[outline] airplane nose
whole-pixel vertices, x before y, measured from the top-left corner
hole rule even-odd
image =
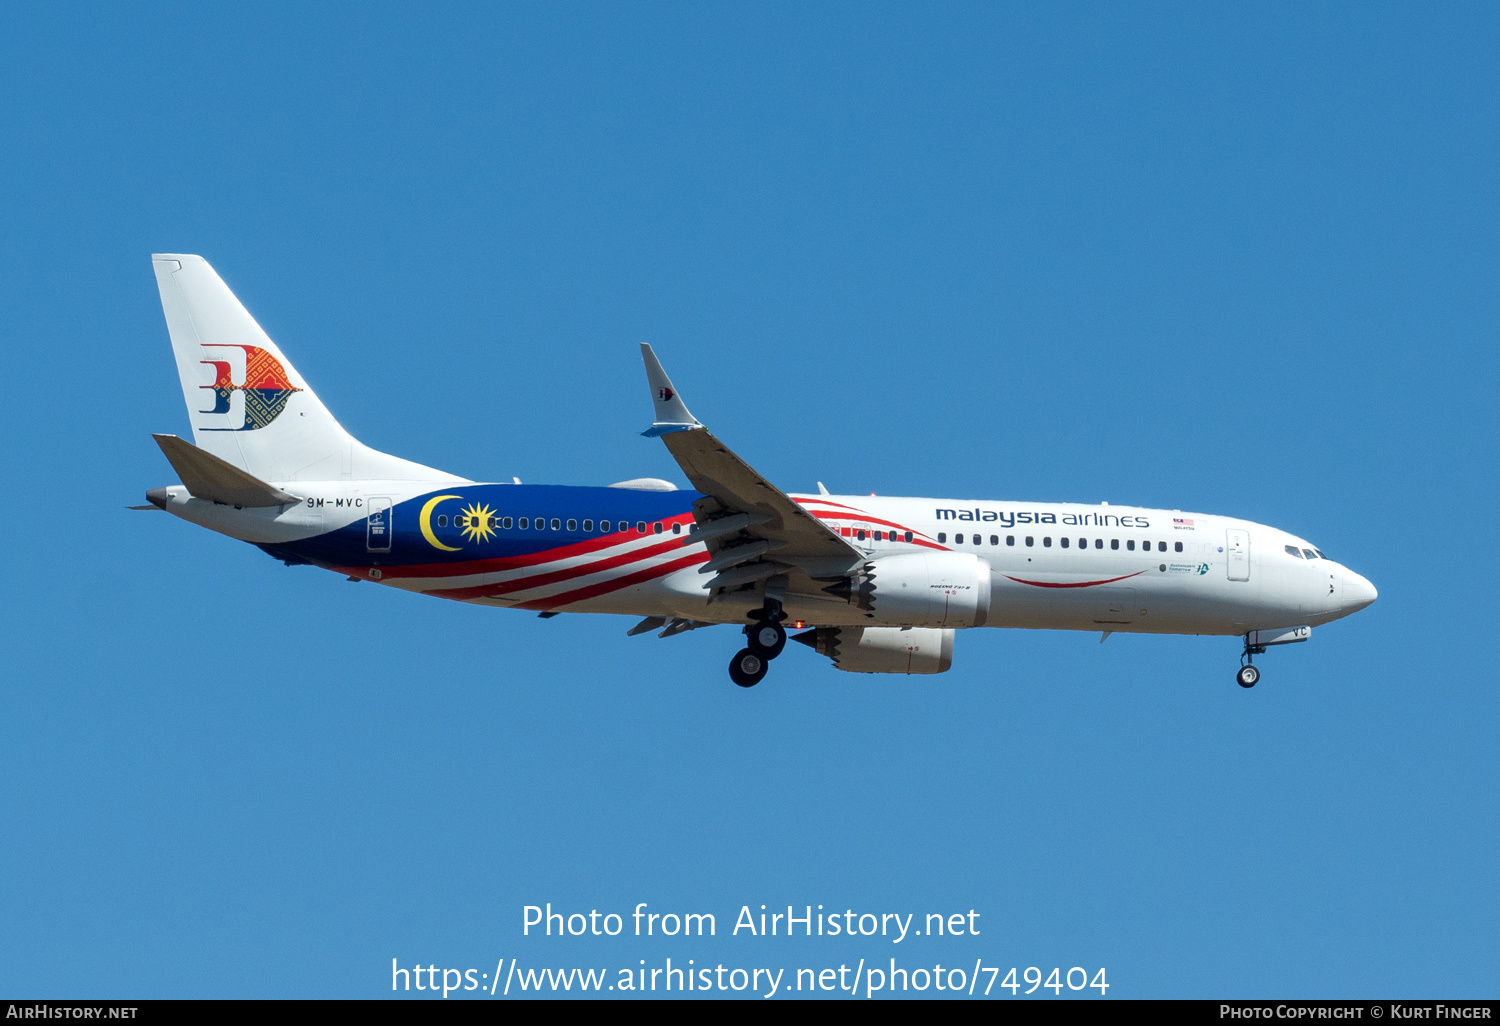
[[[1343,586],[1343,612],[1347,614],[1363,609],[1373,603],[1378,596],[1378,592],[1371,582],[1359,574],[1348,571]]]

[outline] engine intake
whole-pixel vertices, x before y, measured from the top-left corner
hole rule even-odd
[[[875,625],[950,627],[980,627],[987,621],[991,596],[990,565],[972,554],[946,552],[891,555],[867,562],[861,572],[823,590],[829,594],[842,598],[865,612]]]
[[[819,628],[795,635],[791,639],[814,648],[818,652],[832,659],[837,669],[848,672],[901,674],[934,674],[944,672],[951,667],[955,630],[949,629],[914,627],[856,627]]]

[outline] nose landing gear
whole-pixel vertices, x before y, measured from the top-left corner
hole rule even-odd
[[[1250,635],[1247,634],[1245,647],[1241,657],[1241,665],[1236,675],[1236,682],[1243,688],[1252,688],[1257,684],[1261,676],[1260,672],[1253,664],[1253,656],[1265,653],[1266,649],[1265,645],[1251,645],[1250,640]]]
[[[780,655],[787,643],[787,634],[780,621],[784,618],[779,602],[769,599],[755,615],[753,622],[744,628],[747,639],[747,647],[739,651],[732,660],[729,669],[730,678],[737,686],[749,688],[757,684],[767,675],[770,661]]]

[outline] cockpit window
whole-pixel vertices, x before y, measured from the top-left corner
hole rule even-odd
[[[1290,555],[1297,558],[1303,558],[1298,547],[1291,545],[1285,545],[1284,550]]]
[[[1330,559],[1320,550],[1313,550],[1316,551],[1319,557],[1323,559]]]
[[[1305,557],[1310,560],[1317,559],[1318,557],[1313,549],[1303,549],[1302,551]]]

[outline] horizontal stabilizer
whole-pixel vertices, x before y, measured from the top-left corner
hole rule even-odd
[[[214,455],[174,435],[152,434],[154,438],[192,497],[238,507],[264,507],[294,504],[303,500],[270,485]]]

